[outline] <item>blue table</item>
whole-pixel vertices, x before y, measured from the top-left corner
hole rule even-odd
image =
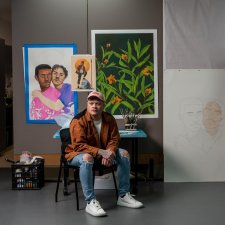
[[[147,138],[147,134],[142,130],[140,129],[136,129],[138,130],[119,130],[119,131],[121,138],[125,138],[133,140],[132,141],[132,146],[131,163],[131,167],[134,172],[134,184],[132,190],[133,193],[137,193],[138,174],[138,139],[141,138]]]
[[[147,138],[147,137],[146,133],[142,130],[141,129],[133,130],[128,130],[120,129],[119,131],[121,138]],[[60,135],[58,130],[53,136],[54,139],[60,139]]]
[[[138,139],[141,138],[147,138],[147,134],[142,130],[141,129],[133,130],[129,130],[121,129],[119,130],[120,136],[121,138],[130,139],[132,140],[132,147],[131,162],[131,166],[134,171],[134,184],[132,190],[133,193],[136,193],[137,191],[138,173]],[[60,138],[59,131],[57,131],[53,136],[54,139],[58,139]]]

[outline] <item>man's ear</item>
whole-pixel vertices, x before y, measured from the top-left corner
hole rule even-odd
[[[37,75],[35,75],[35,79],[38,81]]]

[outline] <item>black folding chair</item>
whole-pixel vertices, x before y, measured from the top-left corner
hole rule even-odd
[[[62,169],[63,171],[63,185],[64,183],[63,192],[64,196],[69,195],[71,194],[68,192],[69,176],[69,170],[72,169],[73,171],[75,188],[76,202],[76,207],[78,211],[79,209],[79,201],[78,192],[79,172],[79,167],[69,165],[65,157],[65,149],[67,145],[71,143],[71,140],[69,128],[64,129],[60,130],[60,138],[62,143],[61,145],[61,149],[60,164],[58,176],[56,189],[55,196],[55,202],[58,202],[58,196],[59,186],[62,175]],[[117,184],[114,171],[116,170],[115,166],[107,167],[103,166],[96,159],[93,166],[93,185],[94,183],[95,178],[95,174],[97,171],[99,175],[102,175],[107,172],[111,172],[113,177],[114,184],[116,193],[116,198],[118,198],[118,193]]]

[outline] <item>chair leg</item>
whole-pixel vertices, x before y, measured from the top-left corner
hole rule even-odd
[[[64,187],[63,192],[65,196],[70,195],[68,191],[68,185],[69,173],[69,169],[66,167],[64,167]]]
[[[95,178],[95,171],[93,169],[93,186],[94,188]]]
[[[76,202],[76,207],[78,212],[79,210],[79,200],[78,191],[77,180],[77,176],[79,176],[78,172],[75,168],[74,170],[74,178],[75,188]]]
[[[58,193],[60,180],[62,171],[62,160],[60,160],[60,166],[58,176],[56,189],[55,196],[55,202],[58,202]]]
[[[113,167],[112,169],[112,172],[114,183],[116,193],[116,197],[118,200],[118,191],[116,179]]]

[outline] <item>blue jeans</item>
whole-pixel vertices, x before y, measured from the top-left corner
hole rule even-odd
[[[93,174],[92,170],[94,159],[92,162],[84,161],[83,159],[83,155],[85,154],[80,154],[76,156],[73,159],[67,163],[71,164],[70,165],[78,166],[80,168],[79,172],[80,180],[84,195],[87,202],[91,201],[91,200],[96,198],[95,196],[93,184]],[[116,151],[115,163],[117,166],[117,174],[119,185],[119,196],[123,196],[124,195],[128,192],[130,191],[130,163],[129,156],[123,156],[123,153],[124,149],[119,148],[117,152]]]

